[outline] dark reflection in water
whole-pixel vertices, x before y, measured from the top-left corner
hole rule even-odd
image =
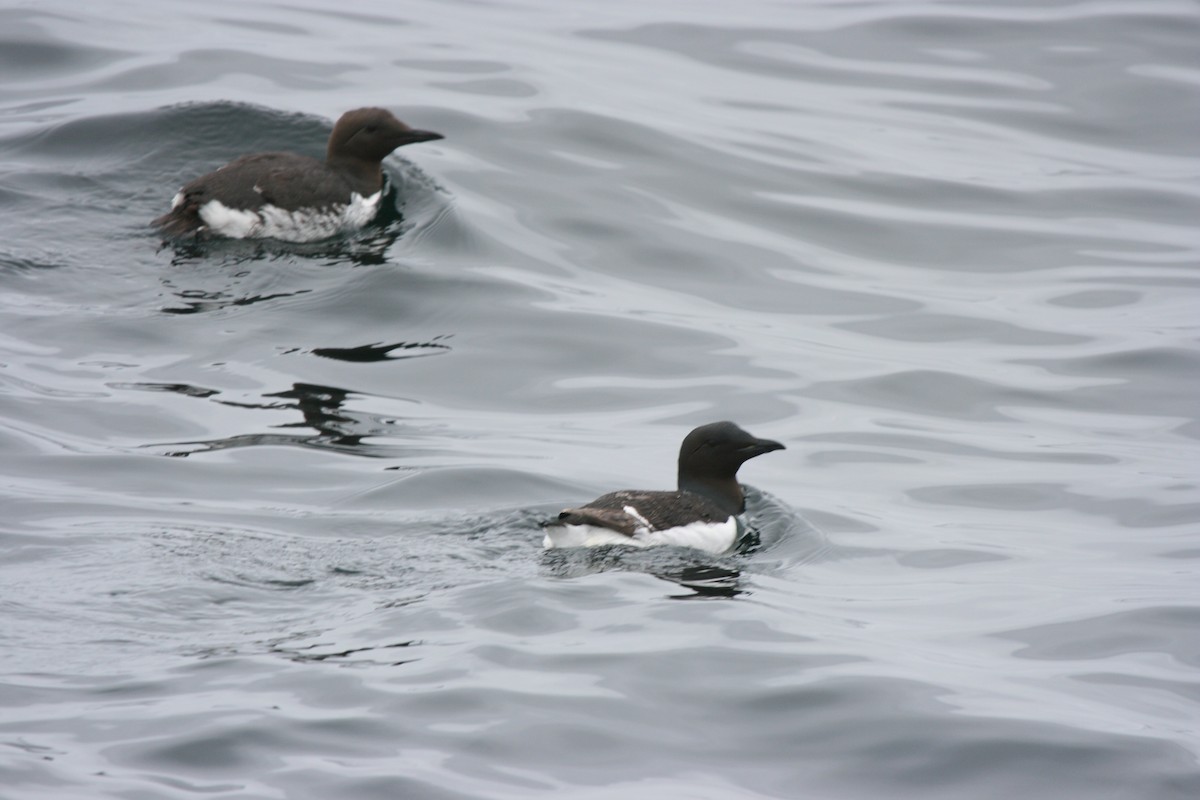
[[[234,297],[222,291],[209,292],[201,290],[184,290],[177,293],[184,302],[182,306],[168,306],[161,309],[164,314],[193,314],[213,311],[233,307],[248,306],[267,301],[306,294],[310,290],[300,290],[293,292],[283,292],[260,295],[251,295],[243,297]]]
[[[264,394],[263,398],[281,398],[295,402],[246,403],[227,400],[214,400],[221,404],[241,408],[267,410],[294,409],[300,411],[304,421],[275,425],[275,429],[310,428],[317,432],[310,435],[275,433],[259,433],[241,434],[218,439],[181,442],[153,447],[187,447],[166,451],[165,456],[184,457],[198,453],[253,446],[296,446],[335,451],[370,457],[394,457],[400,454],[400,448],[364,444],[367,437],[390,435],[396,420],[389,417],[347,410],[344,406],[357,393],[335,387],[296,382],[290,390]],[[208,397],[216,393],[191,387],[168,384],[129,386],[154,391],[173,391],[195,397]]]
[[[419,660],[414,658],[396,660],[361,658],[364,653],[386,653],[390,650],[409,648],[423,644],[419,641],[403,641],[388,644],[350,648],[333,651],[322,650],[327,644],[316,643],[298,647],[287,647],[280,643],[269,646],[269,652],[283,656],[296,663],[320,663],[324,662],[345,663],[352,658],[356,666],[366,663],[390,666],[398,666]]]
[[[547,574],[562,578],[577,578],[597,573],[618,571],[644,573],[685,589],[690,593],[666,595],[671,599],[696,599],[716,597],[735,597],[744,591],[741,571],[736,567],[733,558],[705,554],[691,549],[668,546],[642,549],[618,545],[609,545],[604,547],[552,549],[542,553],[542,566]]]
[[[110,388],[119,389],[173,393],[192,397],[205,398],[219,394],[218,390],[204,388],[182,383],[133,383],[111,382],[107,384]]]
[[[733,597],[743,593],[741,586],[741,572],[710,565],[685,568],[673,576],[659,576],[677,583],[682,587],[691,590],[691,594],[668,595],[669,599],[677,599],[681,600],[720,597]]]
[[[429,342],[400,342],[389,344],[375,343],[348,348],[315,348],[308,352],[318,356],[355,363],[367,363],[381,361],[424,357],[447,352],[452,348],[443,342],[449,335],[434,336]]]

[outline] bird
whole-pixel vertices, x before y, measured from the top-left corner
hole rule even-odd
[[[216,235],[237,239],[271,238],[292,242],[311,242],[363,227],[375,218],[381,200],[383,180],[381,161],[400,146],[445,138],[439,133],[411,128],[384,108],[368,107],[348,111],[340,117],[329,136],[325,161],[291,153],[273,152],[244,156],[183,186],[173,198],[171,210],[150,223],[168,237]]]
[[[745,496],[737,478],[738,469],[749,459],[769,452],[786,449],[782,443],[753,436],[732,422],[722,421],[696,427],[684,439],[679,450],[677,491],[624,490],[608,493],[582,506],[563,510],[556,518],[543,523],[545,549],[615,545],[639,547],[666,545],[689,546],[712,553],[724,553],[733,548],[742,532],[737,517],[745,511]]]

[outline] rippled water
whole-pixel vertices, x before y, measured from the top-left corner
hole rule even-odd
[[[1200,466],[1200,316],[1200,14],[1193,2],[444,3],[72,3],[52,0],[0,9],[0,794],[3,798],[149,797],[426,798],[1191,798],[1200,796]],[[447,136],[390,159],[393,199],[381,223],[349,239],[304,246],[235,242],[165,247],[147,227],[183,181],[251,150],[322,152],[331,117],[368,103]],[[539,519],[612,488],[671,486],[678,440],[695,424],[726,418],[789,446],[743,469],[763,543],[754,553],[715,559],[675,550],[542,553]]]

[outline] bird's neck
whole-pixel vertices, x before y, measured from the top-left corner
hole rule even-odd
[[[686,491],[701,495],[717,503],[723,510],[732,515],[741,514],[745,509],[745,498],[740,485],[735,478],[689,477],[680,474],[678,478],[678,487],[680,491]]]
[[[379,191],[382,187],[382,171],[380,162],[374,162],[364,159],[330,154],[325,161],[329,167],[347,176],[353,189],[365,198]]]

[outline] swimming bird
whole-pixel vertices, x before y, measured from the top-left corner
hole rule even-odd
[[[543,523],[545,548],[588,547],[615,544],[642,547],[667,544],[688,546],[714,553],[726,552],[737,543],[741,530],[737,517],[745,511],[745,497],[737,479],[737,471],[745,461],[768,452],[785,449],[780,442],[755,437],[731,422],[724,421],[699,426],[683,439],[678,458],[678,489],[674,491],[651,491],[627,490],[609,493],[583,506],[563,510],[555,519]]]
[[[344,113],[335,125],[328,141],[325,162],[292,153],[274,152],[244,156],[183,186],[173,199],[171,210],[151,223],[169,237],[212,234],[233,238],[272,238],[294,242],[314,241],[363,227],[376,216],[382,193],[382,160],[400,146],[445,138],[441,134],[411,128],[383,108],[361,108]]]

